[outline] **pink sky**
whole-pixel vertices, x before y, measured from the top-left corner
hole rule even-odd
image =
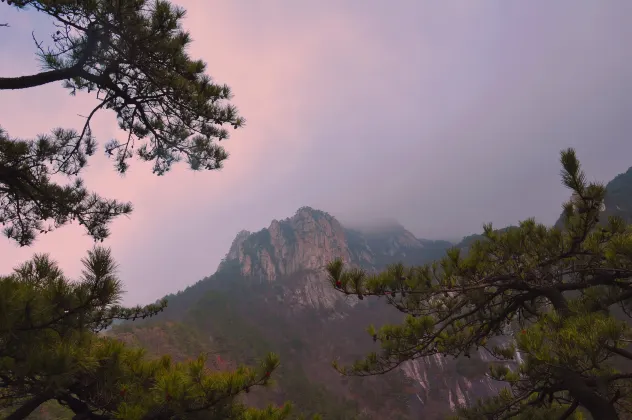
[[[173,247],[180,229],[203,232],[197,244],[179,243],[178,247],[188,247],[197,260],[203,262],[202,270],[185,278],[164,279],[157,295],[148,278],[124,279],[137,296],[156,298],[174,290],[172,286],[189,283],[211,273],[218,262],[217,251],[224,252],[243,221],[225,222],[231,213],[231,207],[251,205],[247,188],[241,188],[255,177],[288,177],[297,169],[291,166],[277,167],[265,163],[270,157],[293,156],[297,159],[308,151],[298,139],[301,116],[299,111],[328,99],[326,88],[320,92],[326,97],[318,99],[300,93],[308,77],[334,43],[333,54],[353,49],[356,56],[371,61],[368,49],[362,51],[359,32],[343,18],[329,15],[311,16],[307,24],[293,25],[291,37],[285,30],[269,30],[275,26],[274,20],[266,22],[269,26],[255,25],[235,30],[244,7],[232,7],[232,2],[214,2],[212,9],[205,1],[178,2],[188,9],[187,27],[195,39],[190,53],[209,62],[209,72],[215,80],[228,83],[235,89],[235,102],[247,120],[247,128],[233,133],[233,138],[225,144],[232,156],[220,173],[192,173],[181,166],[163,178],[152,176],[149,165],[135,162],[125,177],[119,177],[110,168],[110,162],[98,152],[84,175],[88,185],[104,196],[133,201],[135,210],[131,218],[117,220],[112,227],[112,235],[106,242],[121,263],[122,273],[131,264],[137,265],[141,274],[143,266],[154,266],[157,262],[148,250]],[[91,97],[72,98],[58,85],[50,85],[28,91],[3,92],[0,101],[1,124],[13,136],[32,136],[59,125],[69,127],[81,124],[80,116],[93,102]],[[33,247],[21,248],[5,240],[0,242],[0,271],[6,272],[38,251],[50,253],[70,275],[78,275],[79,261],[93,243],[78,226],[70,226],[41,237]],[[2,62],[2,73],[14,75],[35,72],[38,68],[31,51],[16,51],[19,62]],[[112,114],[102,113],[95,119],[94,130],[101,143],[112,137],[121,135]],[[33,26],[32,15],[11,15],[11,36],[20,35],[22,42]],[[167,271],[176,276],[179,271],[176,267],[187,262],[161,258],[162,263],[168,264]],[[264,9],[270,17],[283,6],[271,1]],[[214,233],[216,224],[233,226],[218,238]],[[182,220],[191,218],[191,212],[196,215],[197,223],[189,224]],[[206,253],[214,253],[214,260],[209,264]],[[209,209],[208,220],[203,213],[199,209]],[[256,4],[250,13],[258,14]]]
[[[187,0],[177,2],[189,10],[185,25],[195,39],[190,53],[207,61],[210,76],[233,87],[234,101],[247,121],[246,127],[233,133],[226,146],[232,155],[221,172],[192,173],[181,166],[161,179],[153,175],[147,166],[134,161],[126,177],[118,177],[100,151],[91,162],[85,176],[88,186],[104,196],[132,201],[136,209],[129,219],[116,220],[106,244],[112,248],[128,291],[126,303],[150,302],[213,273],[239,229],[258,230],[275,218],[289,217],[297,208],[308,204],[347,218],[395,217],[420,236],[453,238],[478,231],[484,221],[504,225],[532,216],[552,223],[567,193],[558,184],[557,152],[563,147],[576,146],[590,174],[605,181],[632,165],[631,95],[624,90],[632,86],[632,54],[621,40],[630,39],[632,24],[629,1],[614,1],[599,5],[589,2],[481,2],[479,8],[463,2],[381,1],[316,2]],[[71,98],[58,84],[0,95],[0,123],[12,136],[30,137],[56,126],[78,127],[93,98]],[[6,272],[36,252],[49,252],[72,277],[79,273],[79,260],[93,244],[79,227],[68,226],[39,239],[33,247],[21,248],[6,240],[0,240],[0,272]],[[11,42],[0,43],[0,68],[2,76],[37,72],[30,30],[43,39],[48,33],[32,13],[16,14],[2,3],[0,13],[11,25],[0,33]],[[93,124],[100,144],[119,134],[112,113],[102,112]]]

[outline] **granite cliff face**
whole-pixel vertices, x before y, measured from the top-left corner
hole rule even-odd
[[[443,241],[435,241],[419,239],[400,225],[394,224],[363,230],[346,228],[337,220],[327,213],[304,206],[292,217],[280,221],[274,220],[269,227],[255,233],[243,231],[237,235],[224,261],[238,260],[242,267],[242,274],[272,281],[280,276],[287,275],[303,270],[320,270],[333,258],[340,258],[352,265],[371,268],[383,261],[397,261],[412,256],[420,256],[424,250],[446,249],[453,244]]]
[[[389,225],[365,231],[347,229],[328,213],[308,207],[302,207],[292,217],[279,221],[273,220],[269,227],[254,233],[243,231],[238,234],[219,269],[229,264],[238,264],[243,276],[262,282],[274,282],[283,278],[298,277],[297,281],[285,287],[284,296],[293,308],[308,308],[333,310],[337,305],[352,307],[357,303],[356,299],[342,296],[330,287],[324,269],[327,263],[339,258],[352,266],[361,267],[368,270],[378,270],[388,263],[399,261],[410,255],[416,255],[424,250],[425,245],[412,234],[399,225]],[[344,312],[338,311],[338,315],[344,316]]]
[[[302,271],[321,271],[327,263],[339,257],[351,265],[370,269],[388,262],[398,261],[410,255],[418,255],[430,244],[429,250],[439,247],[443,250],[452,245],[444,241],[436,241],[420,240],[400,225],[396,224],[375,227],[367,230],[348,229],[342,226],[339,221],[327,213],[304,206],[292,217],[281,221],[273,220],[269,227],[255,233],[243,231],[238,234],[225,258],[225,262],[237,260],[241,267],[243,275],[267,281],[273,281],[282,276],[287,276]]]
[[[241,232],[233,242],[225,260],[230,261],[235,259],[239,262],[243,276],[259,278],[263,281],[273,281],[282,276],[287,276],[302,271],[317,271],[321,269],[333,258],[341,258],[348,263],[352,260],[350,251],[345,237],[345,230],[336,219],[326,213],[306,207],[298,210],[293,217],[281,221],[273,220],[269,227],[255,233]]]

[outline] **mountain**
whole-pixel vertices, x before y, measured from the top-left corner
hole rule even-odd
[[[171,353],[178,359],[193,357],[202,351],[214,354],[208,366],[218,369],[234,367],[238,363],[252,363],[268,351],[279,352],[282,362],[274,389],[253,391],[246,398],[253,404],[291,400],[307,413],[320,412],[328,419],[382,418],[395,419],[443,418],[457,403],[466,403],[497,393],[502,385],[486,379],[488,356],[478,352],[470,359],[445,359],[439,356],[408,362],[389,374],[371,378],[342,378],[330,366],[331,360],[349,362],[371,350],[374,344],[364,331],[367,325],[401,321],[402,314],[375,300],[346,297],[334,291],[327,280],[324,267],[329,262],[339,257],[349,264],[370,271],[379,271],[390,263],[421,264],[440,258],[452,246],[466,249],[482,235],[469,235],[456,245],[443,241],[433,241],[418,238],[394,220],[384,220],[364,226],[345,226],[326,212],[304,206],[288,219],[272,221],[268,227],[256,232],[239,232],[215,273],[183,291],[168,296],[169,306],[165,313],[147,322],[115,326],[112,331],[123,339],[152,349],[156,354]],[[632,223],[632,168],[608,183],[604,213],[619,216]]]
[[[390,263],[421,264],[441,258],[451,246],[466,249],[483,235],[469,235],[456,244],[417,238],[396,221],[384,220],[368,225],[344,226],[328,213],[305,206],[290,218],[272,221],[269,227],[256,232],[243,231],[238,233],[226,255],[214,274],[179,292],[168,296],[169,305],[166,311],[151,320],[115,325],[108,332],[128,343],[145,347],[150,355],[171,354],[176,361],[192,358],[201,353],[210,354],[208,367],[214,369],[232,369],[239,363],[252,363],[269,351],[280,353],[282,364],[275,376],[278,385],[272,389],[251,391],[245,398],[250,404],[261,405],[291,400],[306,414],[318,412],[328,419],[443,419],[457,403],[469,403],[480,397],[496,394],[503,385],[486,379],[488,357],[482,352],[455,361],[437,356],[408,362],[387,375],[365,378],[343,378],[329,366],[333,359],[350,362],[371,350],[374,344],[364,331],[367,325],[401,321],[401,313],[369,297],[361,301],[334,292],[328,282],[323,269],[326,263],[338,258],[369,271],[379,271]],[[632,223],[632,168],[608,182],[604,214],[619,216]],[[51,402],[43,407],[31,418],[44,420],[71,418],[63,408]]]
[[[333,290],[324,271],[325,264],[337,258],[368,271],[377,271],[392,263],[421,264],[440,258],[453,243],[420,239],[394,221],[365,227],[347,228],[328,213],[304,206],[290,218],[272,221],[268,227],[256,232],[242,231],[237,235],[215,274],[176,294],[168,296],[169,306],[163,314],[142,324],[127,324],[113,328],[114,333],[160,352],[174,352],[183,357],[194,357],[201,348],[220,355],[224,363],[253,362],[268,351],[279,353],[283,362],[277,376],[278,386],[272,391],[252,392],[247,397],[251,403],[290,400],[307,413],[320,412],[328,419],[377,418],[401,419],[442,418],[457,403],[471,402],[478,398],[496,393],[500,386],[483,376],[487,369],[482,355],[458,361],[444,359],[438,356],[410,362],[387,375],[368,378],[343,378],[331,368],[331,361],[351,362],[373,348],[374,344],[365,331],[367,325],[401,321],[402,314],[376,300],[346,297]],[[176,342],[191,348],[189,354],[164,337],[184,328],[196,332]]]
[[[621,217],[629,223],[632,223],[632,166],[624,173],[618,175],[606,185],[607,194],[605,200],[605,212],[609,215],[615,215]]]
[[[632,166],[627,171],[618,175],[606,184],[606,197],[605,195],[603,214],[605,216],[617,216],[622,218],[628,223],[632,223]],[[562,226],[562,214],[556,222],[556,226]]]

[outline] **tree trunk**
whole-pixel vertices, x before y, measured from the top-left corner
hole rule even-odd
[[[109,415],[105,415],[95,414],[90,408],[87,404],[78,398],[76,398],[69,394],[65,394],[57,398],[68,406],[74,413],[73,420],[86,420],[90,419],[107,420],[111,418]]]
[[[584,403],[584,406],[590,413],[593,419],[597,420],[620,420],[619,416],[613,405],[606,403],[602,407],[598,407],[594,409],[589,409]]]
[[[586,383],[581,376],[574,372],[567,372],[563,374],[563,383],[575,400],[582,406],[589,411],[594,420],[619,420],[619,416],[613,404],[606,398],[599,394]]]
[[[7,420],[21,420],[26,418],[43,403],[53,398],[53,394],[50,392],[46,392],[32,398],[25,403],[12,413],[5,418]]]

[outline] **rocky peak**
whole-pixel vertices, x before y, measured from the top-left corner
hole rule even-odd
[[[385,219],[354,228],[357,237],[358,233],[364,240],[374,255],[384,255],[392,257],[397,256],[405,256],[406,252],[413,250],[417,250],[424,247],[423,242],[417,238],[409,231],[397,222],[389,219]]]
[[[326,212],[309,207],[301,207],[292,217],[281,220],[273,220],[269,227],[253,233],[242,231],[236,237],[224,261],[238,262],[244,276],[270,281],[299,272],[321,272],[327,263],[339,258],[352,265],[372,270],[392,262],[407,261],[415,258],[421,253],[426,252],[427,244],[416,237],[397,222],[389,219],[382,220],[349,229],[343,227],[338,220]]]
[[[239,257],[239,251],[243,243],[252,233],[246,230],[241,230],[237,235],[233,241],[229,250],[225,258],[227,260],[233,260]]]
[[[302,207],[290,218],[282,220],[273,220],[269,227],[254,233],[247,233],[241,232],[233,242],[231,249],[227,255],[226,260],[239,260],[243,275],[272,281],[281,276],[288,275],[303,271],[320,271],[328,262],[341,257],[344,261],[351,262],[351,256],[345,236],[345,231],[341,224],[333,217],[325,212],[308,207]]]

